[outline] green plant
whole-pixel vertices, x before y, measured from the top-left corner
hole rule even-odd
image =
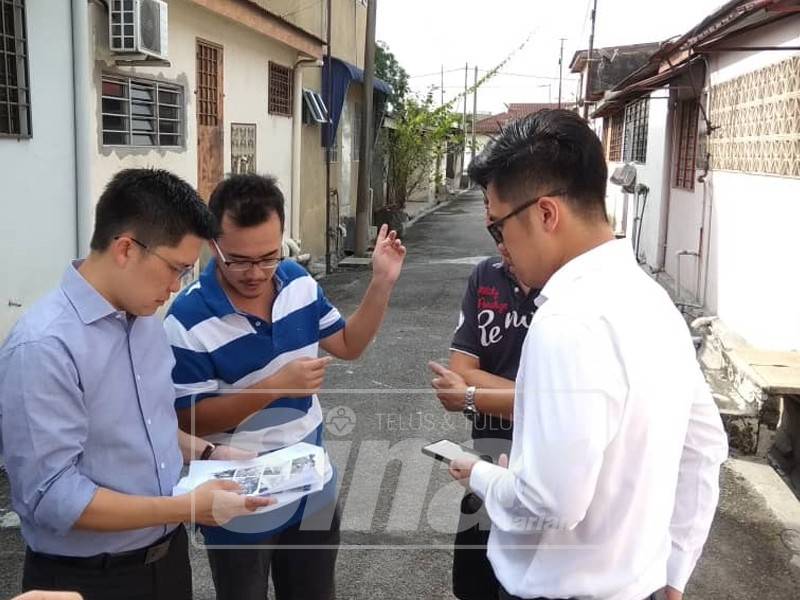
[[[458,102],[496,75],[509,60],[530,41],[530,35],[502,61],[487,72],[474,85],[441,106],[434,106],[432,88],[424,98],[407,95],[407,76],[385,44],[381,45],[385,68],[383,72],[386,77],[398,76],[398,96],[393,102],[393,127],[381,137],[380,143],[384,144],[383,150],[388,158],[386,210],[403,210],[409,197],[432,179],[439,184],[441,176],[438,171],[432,176],[433,166],[439,162],[445,154],[447,146],[452,144],[459,145],[465,143],[465,133],[459,126],[462,117],[455,109]]]

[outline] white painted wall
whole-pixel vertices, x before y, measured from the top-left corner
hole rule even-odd
[[[72,74],[71,11],[69,2],[53,2],[49,0],[30,0],[26,2],[33,133],[32,139],[0,138],[0,207],[4,216],[0,222],[0,342],[4,339],[16,320],[37,299],[49,290],[57,286],[69,260],[75,256],[77,248],[74,137],[74,112]],[[21,304],[21,308],[13,306],[9,302]]]
[[[107,12],[101,6],[93,5],[96,58],[94,107],[98,145],[97,155],[93,170],[93,191],[95,200],[113,175],[122,168],[153,166],[168,169],[196,186],[197,182],[197,137],[195,92],[196,82],[196,40],[201,39],[222,46],[224,63],[224,172],[229,173],[231,168],[230,123],[255,123],[257,127],[257,166],[259,172],[276,176],[287,201],[291,196],[291,118],[269,114],[267,108],[268,64],[270,60],[292,67],[298,56],[295,50],[183,0],[169,0],[169,67],[149,67],[121,68],[114,66],[107,50]],[[140,75],[182,85],[186,100],[184,149],[167,149],[104,147],[101,142],[99,118],[100,76],[104,72]]]
[[[713,289],[708,299],[710,308],[733,330],[754,345],[777,350],[800,350],[800,278],[797,274],[797,228],[800,221],[800,180],[716,171],[714,175],[714,227],[711,240],[712,249],[709,287]]]
[[[666,90],[660,90],[650,94],[647,153],[646,163],[637,167],[638,175],[637,181],[647,186],[649,190],[646,200],[641,199],[642,205],[638,210],[642,217],[639,253],[649,267],[655,269],[659,267],[659,234],[662,216],[662,204],[666,199],[665,178],[665,165],[668,161],[670,147],[669,120],[668,116],[669,108],[668,94]]]
[[[705,301],[707,311],[719,316],[730,328],[756,346],[778,350],[800,350],[800,277],[796,275],[797,239],[797,225],[800,221],[800,179],[713,170],[710,192],[712,209],[707,290]],[[798,51],[771,51],[767,52],[736,52],[719,54],[710,61],[710,84],[715,85],[795,55]],[[775,24],[739,37],[735,41],[736,46],[800,46],[800,29],[796,18],[787,18]]]
[[[628,194],[627,209],[627,229],[624,233],[633,242],[636,233],[634,229],[636,214],[643,214],[639,255],[653,271],[659,267],[660,253],[659,233],[663,217],[662,208],[665,201],[664,166],[669,150],[668,94],[666,90],[659,90],[650,95],[646,163],[634,163],[637,173],[637,182],[646,185],[649,189],[646,201],[640,198],[638,207],[634,194]],[[623,162],[613,162],[608,164],[609,180],[606,199],[607,209],[615,224],[617,231],[622,233],[625,208],[625,195],[620,186],[611,183],[610,179],[616,168],[622,166]]]
[[[688,191],[670,186],[668,234],[664,268],[676,287],[680,285],[679,299],[694,304],[701,298],[702,283],[698,279],[698,269],[702,263],[704,251],[701,247],[701,231],[703,224],[703,206],[702,199],[704,184],[696,182],[694,191]],[[702,256],[696,256],[686,254],[679,256],[679,252],[693,252]],[[680,278],[678,272],[680,263]]]

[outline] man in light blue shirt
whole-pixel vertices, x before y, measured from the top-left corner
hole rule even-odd
[[[86,598],[191,598],[191,579],[183,521],[217,524],[269,502],[265,499],[244,499],[230,485],[213,482],[188,495],[171,497],[184,460],[203,457],[228,458],[236,452],[216,447],[178,431],[171,378],[174,360],[159,318],[152,316],[177,288],[196,260],[202,243],[213,236],[215,227],[211,214],[189,185],[166,171],[139,169],[117,173],[99,200],[89,258],[69,265],[58,288],[35,304],[19,321],[0,350],[0,445],[11,485],[12,506],[19,515],[27,547],[22,588],[78,591]]]

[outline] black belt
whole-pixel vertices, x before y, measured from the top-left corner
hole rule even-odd
[[[157,562],[168,554],[171,541],[177,533],[183,529],[183,525],[179,525],[176,529],[146,548],[118,553],[107,553],[86,557],[61,556],[41,553],[28,549],[31,555],[35,558],[53,562],[61,565],[78,567],[88,569],[97,569],[102,570],[124,566],[147,565]]]

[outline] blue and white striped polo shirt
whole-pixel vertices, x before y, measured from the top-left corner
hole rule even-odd
[[[295,261],[283,261],[275,271],[276,295],[272,309],[272,323],[236,310],[217,280],[216,263],[212,259],[197,281],[181,292],[173,302],[164,323],[176,360],[173,376],[176,392],[176,409],[186,408],[229,390],[244,389],[275,373],[292,360],[303,357],[318,357],[319,341],[344,329],[345,323],[337,309],[330,304],[318,283]],[[231,443],[238,447],[261,452],[273,450],[301,441],[319,445],[323,443],[323,417],[318,397],[314,395],[304,398],[281,398],[243,422],[236,430],[207,436],[213,443]],[[264,532],[275,533],[298,521],[305,505],[305,500],[294,507],[296,514],[287,519],[291,506],[273,511],[274,517],[259,530],[262,538]],[[240,539],[232,539],[227,535],[209,535],[209,531],[221,528],[205,528],[208,543],[248,543]],[[247,518],[251,532],[253,522],[272,513]],[[226,529],[237,529],[234,520]],[[325,489],[334,484],[334,477]]]

